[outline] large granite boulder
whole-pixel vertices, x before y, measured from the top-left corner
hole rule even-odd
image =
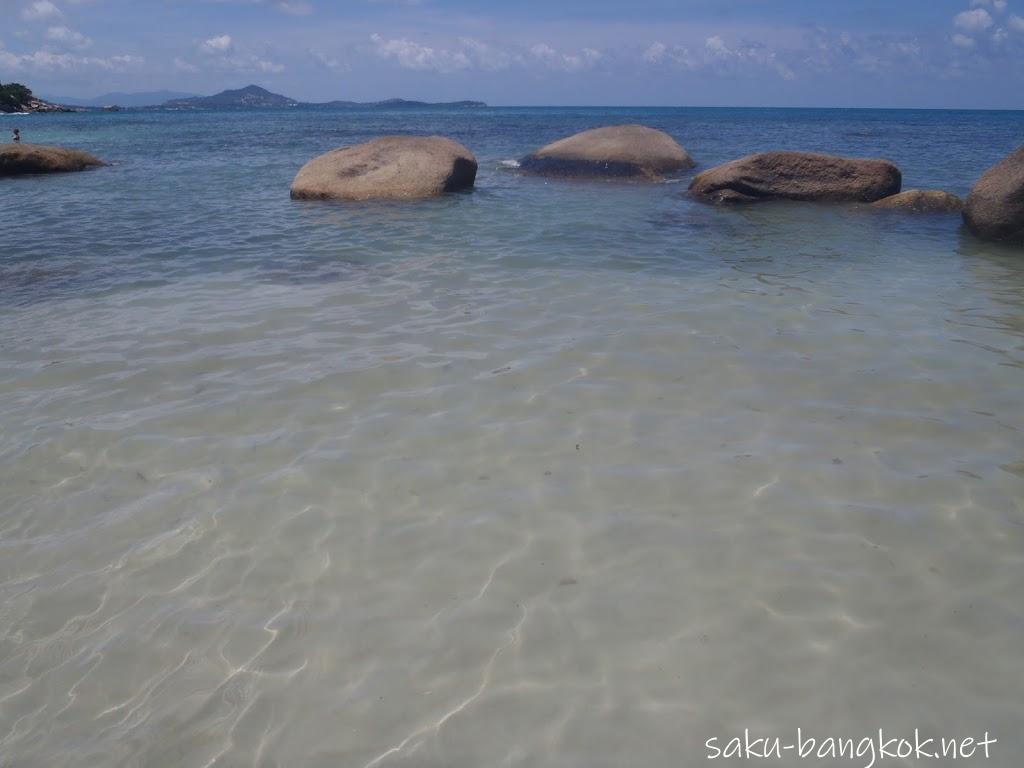
[[[102,161],[84,151],[49,146],[19,143],[0,144],[0,177],[22,175],[80,171],[104,165]]]
[[[873,208],[916,213],[938,214],[943,213],[957,213],[961,211],[963,204],[960,198],[955,195],[939,190],[910,189],[881,199],[871,204]]]
[[[669,134],[640,125],[617,125],[588,130],[551,143],[522,158],[519,164],[523,171],[539,175],[565,177],[605,177],[644,180],[660,180],[665,176],[694,167],[694,162],[687,152]]]
[[[777,199],[826,202],[871,202],[899,193],[902,181],[901,171],[889,161],[877,159],[857,159],[805,152],[768,152],[750,155],[702,172],[690,184],[689,191],[700,201],[717,204],[728,204]]]
[[[478,166],[474,155],[462,145],[443,137],[386,136],[361,144],[337,149],[316,157],[300,169],[291,186],[291,198],[296,199],[335,199],[352,201],[375,199],[410,199],[430,197],[470,187],[474,184]]]
[[[972,233],[984,239],[1024,244],[1024,146],[1021,146],[984,174],[967,197],[964,210],[964,221]]]

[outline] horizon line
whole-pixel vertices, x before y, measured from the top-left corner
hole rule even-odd
[[[978,112],[1024,112],[1024,107],[962,107],[940,106],[871,106],[811,105],[689,104],[563,104],[554,103],[532,104],[494,104],[478,98],[445,99],[440,101],[430,101],[422,98],[391,97],[362,102],[349,99],[335,98],[322,101],[301,101],[296,98],[297,106],[321,106],[336,102],[346,102],[361,106],[376,106],[393,100],[414,101],[429,105],[440,105],[471,101],[483,104],[479,109],[734,109],[753,110],[762,109],[795,110],[895,111]],[[288,109],[293,107],[242,107],[222,107],[221,109],[277,110]],[[96,109],[100,108],[71,101],[58,101],[58,106],[77,107]],[[115,105],[127,110],[163,107],[164,103],[131,106]],[[90,101],[100,97],[81,97]],[[135,95],[125,91],[123,95]]]
[[[334,102],[347,102],[360,105],[373,105],[392,100],[418,101],[430,104],[440,104],[467,101],[479,102],[489,108],[525,109],[536,108],[615,109],[810,109],[835,110],[911,111],[984,112],[1024,112],[1024,105],[1015,107],[888,106],[799,105],[785,104],[780,105],[720,104],[556,104],[552,103],[530,104],[495,104],[477,97],[445,98],[438,100],[392,96],[369,101],[357,101],[351,98],[332,97],[321,101],[306,101],[275,92],[266,86],[251,82],[244,85],[229,87],[208,95],[198,94],[180,98],[184,100],[195,98],[210,98],[231,91],[237,91],[255,87],[274,95],[290,99],[301,105],[322,105]],[[115,93],[126,96],[162,91],[182,93],[191,93],[168,87],[159,87],[149,90],[110,92],[89,97],[79,96],[74,98],[89,101]],[[89,106],[84,104],[77,104],[72,100],[54,101],[61,106]],[[164,106],[161,104],[147,104],[127,107],[123,109],[139,109]]]

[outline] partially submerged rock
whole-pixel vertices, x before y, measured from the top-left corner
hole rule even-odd
[[[364,143],[334,150],[313,159],[300,169],[291,186],[291,198],[296,199],[335,199],[352,201],[375,199],[410,199],[430,197],[470,187],[474,184],[478,162],[469,150],[452,140],[442,137],[387,136]]]
[[[80,171],[106,164],[84,151],[49,146],[19,143],[0,144],[0,177],[22,175]]]
[[[1024,146],[1021,146],[984,174],[967,197],[964,210],[964,221],[972,233],[983,239],[1024,244]]]
[[[901,172],[892,162],[879,159],[858,159],[803,152],[767,152],[750,155],[702,172],[690,184],[689,190],[698,200],[715,204],[732,204],[776,199],[824,202],[872,202],[899,193],[902,181]]]
[[[540,175],[564,177],[603,177],[648,180],[659,180],[668,175],[694,167],[694,161],[675,139],[664,132],[640,125],[619,125],[592,129],[559,140],[545,146],[524,157],[519,164],[523,171]]]
[[[903,211],[913,213],[956,213],[961,211],[963,204],[960,198],[950,193],[939,190],[910,189],[872,203],[872,207],[880,209]]]

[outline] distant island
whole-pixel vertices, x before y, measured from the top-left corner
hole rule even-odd
[[[48,101],[35,97],[30,89],[19,83],[0,84],[0,112],[9,113],[36,112],[78,112],[99,110],[118,111],[122,108],[161,109],[267,109],[302,108],[373,108],[388,109],[411,108],[482,108],[488,106],[485,102],[468,100],[449,102],[426,102],[396,98],[373,102],[360,102],[340,100],[325,102],[303,102],[275,93],[256,85],[250,85],[240,89],[226,90],[211,96],[197,96],[169,91],[158,91],[138,93],[110,93],[89,99],[69,97],[54,98]]]
[[[305,106],[342,107],[361,107],[394,108],[437,107],[452,108],[483,108],[489,106],[483,101],[464,100],[449,102],[427,102],[397,98],[393,98],[381,101],[371,102],[335,101],[323,103],[312,103]]]
[[[466,100],[462,101],[434,103],[401,99],[391,99],[375,102],[359,102],[338,100],[320,103],[301,102],[282,95],[273,93],[257,85],[250,85],[241,89],[227,90],[215,95],[173,99],[160,104],[161,108],[184,109],[225,108],[284,108],[307,107],[345,108],[352,107],[397,108],[432,107],[459,108],[479,108],[488,106],[483,102]]]
[[[0,112],[5,113],[49,112],[71,112],[69,108],[48,102],[35,97],[29,88],[19,83],[0,83]]]
[[[300,102],[285,96],[273,93],[259,86],[251,85],[240,89],[226,90],[213,96],[200,96],[171,99],[158,106],[165,108],[287,108],[299,106]]]
[[[166,101],[193,97],[199,95],[193,92],[187,92],[163,90],[139,92],[111,92],[90,98],[51,94],[46,94],[46,100],[55,104],[64,105],[73,108],[80,108],[98,109],[115,106],[126,108],[150,107],[162,104]]]
[[[89,99],[69,97],[63,97],[44,100],[36,97],[28,87],[18,83],[0,84],[0,113],[51,112],[118,111],[122,108],[161,109],[263,109],[304,108],[368,108],[391,109],[414,108],[482,108],[488,105],[481,101],[466,100],[449,102],[428,102],[396,98],[373,102],[337,100],[326,102],[303,102],[275,93],[256,85],[250,85],[240,89],[226,90],[211,96],[197,96],[169,91],[160,91],[137,93],[110,93]],[[174,97],[160,102],[166,96]]]

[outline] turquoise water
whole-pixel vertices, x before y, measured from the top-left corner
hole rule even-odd
[[[685,766],[706,762],[705,741],[744,733],[860,737],[885,732],[1000,739],[987,766],[1020,765],[1024,630],[1024,252],[974,241],[953,217],[907,217],[843,206],[769,205],[722,211],[689,202],[682,182],[656,185],[573,183],[522,177],[501,164],[564,134],[610,122],[641,122],[674,134],[703,168],[760,149],[801,149],[890,158],[902,167],[905,185],[966,193],[979,174],[1021,142],[1024,113],[693,109],[493,109],[465,111],[142,112],[3,117],[29,141],[83,147],[114,164],[96,172],[0,182],[0,765]],[[298,168],[317,153],[385,133],[445,133],[474,150],[481,166],[475,191],[407,205],[291,202],[287,187]]]
[[[251,272],[251,279],[314,279],[321,270],[334,275],[344,262],[379,263],[417,244],[420,253],[456,250],[480,262],[592,268],[693,268],[695,262],[721,263],[709,253],[719,247],[734,250],[736,230],[749,228],[747,217],[704,210],[682,197],[683,187],[624,188],[554,184],[511,174],[499,164],[565,134],[608,122],[639,121],[673,133],[704,168],[765,148],[800,149],[889,158],[902,167],[905,187],[934,187],[965,195],[979,174],[1017,145],[1024,130],[1024,113],[841,110],[629,109],[491,109],[440,111],[315,110],[248,112],[129,112],[6,118],[1,127],[20,125],[26,141],[80,146],[115,164],[112,169],[72,178],[22,180],[4,183],[0,227],[32,230],[31,241],[6,249],[2,270],[6,297],[27,301],[99,290],[119,290],[219,272]],[[441,133],[470,146],[481,162],[477,188],[472,194],[414,206],[302,206],[282,196],[298,168],[309,158],[337,146],[366,140],[383,133]],[[915,242],[934,238],[936,248],[959,249],[957,223],[872,223],[861,218],[857,225],[865,236],[898,236],[910,228]]]

